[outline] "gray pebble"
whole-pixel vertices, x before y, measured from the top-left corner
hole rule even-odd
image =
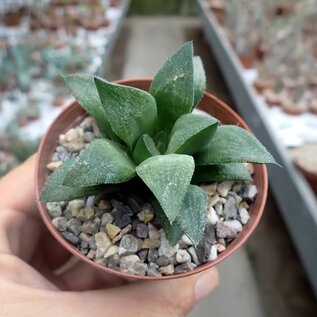
[[[106,212],[106,213],[103,214],[101,218],[101,222],[100,225],[101,227],[105,227],[108,223],[111,224],[112,224],[112,223],[114,219],[114,218],[111,213]]]
[[[83,223],[81,228],[81,232],[93,235],[97,233],[98,231],[98,224],[95,223],[90,221],[88,221]]]
[[[54,218],[62,215],[62,210],[61,206],[59,202],[50,202],[46,204],[47,209],[50,216]]]
[[[136,234],[138,238],[144,238],[144,239],[148,237],[149,230],[147,225],[143,223],[139,223],[141,224],[137,224],[136,230]]]
[[[95,137],[94,133],[93,133],[89,131],[85,132],[84,131],[83,138],[84,142],[89,143],[91,143],[95,138]]]
[[[158,259],[159,255],[158,254],[158,250],[156,249],[149,249],[148,252],[148,258],[147,256],[148,262],[154,262]]]
[[[195,248],[193,246],[191,247],[187,250],[188,252],[191,256],[193,262],[197,265],[201,264],[200,263],[200,262],[197,255]]]
[[[66,231],[67,229],[66,222],[67,224],[67,218],[65,217],[57,217],[52,220],[52,223],[57,230],[60,231]]]
[[[223,216],[226,220],[231,219],[235,219],[237,216],[237,203],[235,199],[231,196],[229,196],[229,197],[225,203],[224,206],[223,212]]]
[[[145,262],[147,258],[148,254],[148,250],[144,249],[139,251],[137,252],[139,253],[137,253],[139,257],[141,262]]]
[[[236,236],[237,235],[235,230],[227,225],[223,222],[222,223],[221,221],[217,223],[216,230],[217,237],[219,238],[234,239]]]
[[[80,239],[72,233],[67,231],[64,231],[61,233],[64,238],[72,244],[76,246],[80,243]]]
[[[174,270],[174,274],[179,274],[189,272],[194,270],[194,267],[192,263],[190,262],[186,262],[188,263],[185,263],[175,266]]]
[[[155,262],[158,266],[162,267],[163,265],[163,267],[169,265],[170,263],[169,258],[166,256],[163,255],[159,257]]]
[[[207,225],[207,227],[205,229],[203,239],[204,240],[211,244],[215,243],[216,241],[216,230],[215,232],[216,227],[213,225]]]
[[[196,248],[197,258],[198,256],[199,262],[204,263],[208,260],[210,253],[211,245],[212,244],[204,240],[202,240],[198,245]]]
[[[131,208],[134,213],[135,214],[136,214],[141,211],[141,208],[139,204],[136,199],[132,198],[134,197],[130,197],[127,199],[127,203],[130,208]]]
[[[133,235],[129,234],[123,236],[120,242],[119,249],[119,255],[128,255],[135,254],[138,250],[138,240]]]
[[[191,261],[191,257],[189,253],[185,250],[179,249],[176,254],[176,262],[179,263],[184,263],[189,262]]]
[[[77,237],[81,231],[81,223],[78,219],[74,218],[71,218],[71,219],[67,221],[67,225],[68,231],[69,231],[76,235]]]
[[[253,203],[257,195],[257,188],[255,185],[247,184],[243,184],[238,194],[239,194],[240,197],[248,203]]]

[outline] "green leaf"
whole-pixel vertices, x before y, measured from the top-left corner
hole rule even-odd
[[[156,99],[160,125],[162,129],[170,131],[174,123],[182,114],[189,113],[192,109],[194,98],[194,92],[193,81],[194,77],[193,62],[193,46],[192,42],[187,42],[174,54],[166,61],[154,78],[150,87],[150,92]]]
[[[63,76],[63,78],[71,92],[77,101],[88,113],[94,117],[101,132],[104,136],[112,139],[116,141],[117,138],[113,131],[112,131],[104,110],[101,103],[98,92],[95,85],[94,78],[92,75],[78,74],[69,75]]]
[[[154,132],[155,126],[157,119],[157,112],[155,99],[148,93],[142,90],[135,88],[116,84],[108,82],[99,78],[95,77],[95,83],[104,109],[112,129],[120,139],[132,148],[137,139],[142,135],[146,133],[150,134]]]
[[[193,105],[192,110],[197,106],[201,99],[206,89],[206,76],[203,64],[201,59],[198,55],[193,58],[194,78],[194,101]]]
[[[156,148],[154,143],[152,139],[148,134],[143,134],[138,140],[134,148],[133,152],[133,156],[138,165],[139,164],[149,157],[157,155],[160,155],[160,153]]]
[[[160,153],[165,153],[167,145],[167,135],[166,131],[162,130],[161,129],[153,138],[153,140],[157,149],[158,149]]]
[[[84,187],[102,184],[112,184],[126,182],[135,176],[135,165],[129,156],[125,148],[116,142],[106,139],[98,139],[89,144],[85,150],[77,156],[72,164],[71,163],[70,169],[64,180],[64,185],[72,187]]]
[[[204,182],[209,181],[222,181],[224,180],[247,181],[251,180],[251,176],[246,168],[243,163],[230,163],[228,164],[220,164],[201,166],[196,166],[192,181],[194,183]]]
[[[236,126],[229,125],[225,125],[218,128],[214,137],[207,147],[197,154],[195,161],[197,165],[226,164],[224,163],[241,163],[245,162],[256,163],[276,163],[273,157],[259,141],[250,133],[246,130]]]
[[[136,169],[137,173],[143,181],[149,188],[157,199],[170,222],[173,222],[176,218],[181,209],[182,203],[193,174],[195,165],[192,157],[185,155],[172,154],[168,155],[160,155],[149,158],[141,163]]]
[[[171,246],[175,246],[179,241],[183,235],[183,231],[177,223],[175,220],[172,224],[171,224],[161,207],[160,205],[154,197],[153,201],[151,198],[151,202],[153,206],[161,224],[164,229],[167,238]]]
[[[172,153],[176,153],[193,154],[204,148],[210,141],[212,137],[215,133],[218,125],[218,120],[210,116],[201,115],[193,114],[184,114],[176,121],[171,132],[171,136],[166,153],[168,154]]]
[[[194,185],[189,185],[188,189],[183,202],[181,211],[177,217],[176,221],[180,227],[192,242],[196,245],[200,242],[203,236],[206,223],[206,216],[208,204],[207,196],[203,189],[199,187]]]
[[[45,202],[60,201],[67,201],[72,200],[77,198],[86,197],[97,194],[104,191],[110,191],[114,189],[114,185],[102,186],[97,186],[77,188],[67,187],[63,183],[65,176],[68,172],[70,167],[75,159],[71,158],[63,163],[49,178],[46,183],[42,191],[40,196],[40,200]]]

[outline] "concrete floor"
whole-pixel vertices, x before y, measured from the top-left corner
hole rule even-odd
[[[273,198],[269,195],[267,206],[262,220],[256,231],[246,245],[225,261],[218,266],[220,274],[220,285],[214,293],[197,305],[189,316],[193,317],[216,316],[224,317],[236,315],[255,317],[269,316],[274,317],[310,317],[317,316],[317,305],[299,261],[280,217]],[[186,40],[194,39],[195,54],[202,56],[207,75],[207,89],[228,104],[234,107],[232,100],[214,59],[208,47],[204,42],[200,28],[200,21],[196,18],[158,17],[131,17],[127,19],[114,52],[106,75],[110,80],[133,77],[153,77],[167,57],[181,46]]]

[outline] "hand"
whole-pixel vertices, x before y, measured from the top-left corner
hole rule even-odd
[[[194,304],[214,289],[218,283],[218,274],[216,268],[209,271],[186,278],[165,281],[137,282],[128,284],[125,280],[119,278],[94,269],[85,263],[79,262],[67,271],[58,275],[53,272],[62,266],[71,256],[51,235],[45,227],[37,211],[35,203],[33,180],[34,175],[35,155],[22,165],[3,178],[0,182],[0,316],[4,317],[71,316],[84,317],[105,316],[184,316],[193,308]]]

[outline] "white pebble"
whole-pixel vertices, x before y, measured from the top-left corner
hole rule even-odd
[[[210,254],[208,260],[209,261],[213,261],[217,259],[217,249],[215,245],[212,245],[210,250]]]
[[[245,225],[249,220],[250,217],[248,212],[246,208],[241,208],[240,210],[239,208],[239,213],[241,221],[241,223]]]
[[[208,209],[207,216],[207,222],[210,224],[215,225],[219,220],[219,219],[215,210],[213,207],[211,207]]]
[[[176,254],[176,259],[177,263],[184,263],[189,262],[191,261],[191,257],[189,253],[185,250],[181,249],[179,249]]]
[[[224,224],[233,229],[237,233],[242,231],[242,224],[237,220],[226,220],[228,221],[224,221]]]
[[[231,189],[234,182],[232,181],[226,181],[219,183],[217,186],[217,190],[219,194],[223,197],[226,197]]]
[[[183,234],[182,239],[182,240],[186,245],[191,246],[193,245],[192,241],[189,239],[187,235]]]

